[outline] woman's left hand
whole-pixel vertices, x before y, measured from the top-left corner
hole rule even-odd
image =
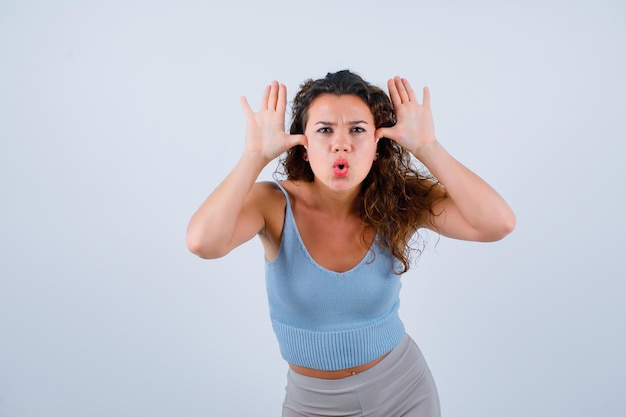
[[[377,129],[375,135],[377,139],[385,137],[393,140],[403,147],[408,150],[419,159],[421,153],[427,150],[428,148],[437,144],[434,131],[434,124],[432,114],[430,107],[430,93],[428,88],[424,86],[423,93],[423,104],[419,103],[415,94],[409,83],[406,79],[397,76],[388,81],[389,94],[396,114],[397,121],[394,127],[381,128]]]
[[[397,122],[394,127],[377,129],[374,136],[378,139],[385,137],[395,141],[421,161],[427,169],[445,189],[446,198],[439,200],[432,208],[431,223],[433,229],[442,235],[453,238],[475,241],[492,241],[500,239],[512,231],[515,226],[515,215],[507,204],[497,192],[482,179],[451,156],[438,142],[435,137],[433,120],[430,107],[430,95],[427,86],[423,90],[423,104],[420,105],[408,81],[399,77],[388,81],[389,93],[395,110]]]

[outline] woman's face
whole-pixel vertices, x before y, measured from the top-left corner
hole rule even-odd
[[[308,119],[305,129],[307,156],[316,180],[338,191],[351,189],[361,184],[369,172],[376,155],[376,147],[374,118],[367,104],[360,97],[353,95],[338,95],[325,94],[316,98],[308,108]]]

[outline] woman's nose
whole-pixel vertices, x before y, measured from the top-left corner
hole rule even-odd
[[[336,152],[344,151],[345,152],[350,152],[351,150],[351,145],[350,141],[346,138],[345,137],[341,137],[336,140],[333,144],[333,151]]]

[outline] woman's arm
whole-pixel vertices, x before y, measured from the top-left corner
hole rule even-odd
[[[516,220],[514,213],[502,197],[488,184],[477,175],[452,157],[442,146],[437,143],[427,150],[422,151],[417,157],[438,180],[445,190],[446,198],[439,200],[432,209],[436,215],[432,218],[433,229],[448,237],[474,241],[495,241],[503,238],[514,229]]]
[[[398,76],[388,82],[390,96],[396,112],[397,122],[394,127],[377,129],[376,138],[385,137],[392,139],[409,151],[435,176],[443,187],[439,192],[446,193],[446,197],[438,202],[433,208],[436,215],[432,218],[433,228],[443,235],[454,238],[477,241],[492,241],[501,239],[515,228],[515,215],[503,198],[490,186],[478,176],[455,159],[443,148],[435,138],[433,121],[430,105],[430,94],[428,88],[424,88],[424,100],[421,106],[408,81]]]
[[[223,256],[239,245],[250,239],[260,232],[264,226],[264,220],[259,204],[260,196],[253,192],[256,179],[267,162],[257,154],[246,152],[242,156],[232,171],[228,175],[209,196],[191,218],[188,226],[186,239],[189,250],[193,253],[203,258],[215,258]]]
[[[262,169],[272,160],[288,149],[302,142],[303,135],[288,135],[284,129],[284,120],[286,105],[286,87],[274,81],[270,86],[266,87],[260,111],[254,114],[246,99],[242,96],[242,105],[246,118],[246,145],[243,154],[233,169],[204,202],[192,217],[188,226],[186,239],[189,250],[202,258],[214,258],[224,256],[234,248],[250,239],[263,230],[265,225],[264,209],[268,187],[255,183]]]

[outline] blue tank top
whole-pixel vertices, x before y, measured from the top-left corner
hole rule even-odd
[[[406,332],[398,314],[401,283],[399,275],[393,273],[395,258],[375,242],[360,262],[350,270],[340,273],[323,268],[311,257],[303,243],[295,222],[288,194],[282,185],[278,184],[287,199],[281,243],[277,257],[274,261],[265,261],[266,283],[270,316],[283,358],[288,362],[300,366],[322,370],[339,370],[368,363],[392,350],[401,340]]]

